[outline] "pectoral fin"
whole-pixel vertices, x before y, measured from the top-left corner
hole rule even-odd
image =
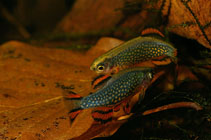
[[[107,81],[112,77],[109,75],[101,75],[99,76],[98,76],[95,78],[94,79],[92,82],[92,86],[94,90],[95,89],[106,82]]]

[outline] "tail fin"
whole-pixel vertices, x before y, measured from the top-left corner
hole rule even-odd
[[[83,110],[80,106],[80,102],[82,98],[81,96],[71,91],[70,91],[67,93],[68,92],[64,93],[64,102],[69,111],[68,117],[69,116],[71,122],[74,121],[74,120],[81,111]]]

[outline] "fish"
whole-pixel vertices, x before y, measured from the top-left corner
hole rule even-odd
[[[143,66],[148,67],[153,67],[161,65],[166,65],[172,62],[177,62],[177,49],[170,43],[164,40],[164,36],[161,32],[156,29],[150,28],[143,30],[142,35],[126,42],[110,50],[93,61],[90,67],[90,70],[94,71],[99,74],[117,73],[119,70],[131,67]]]
[[[106,123],[112,120],[112,116],[113,112],[119,111],[120,105],[124,105],[124,109],[125,113],[129,113],[130,112],[130,108],[128,102],[135,94],[144,94],[146,89],[147,89],[153,79],[153,69],[149,68],[137,67],[135,68],[127,69],[123,70],[116,74],[112,75],[112,76],[106,83],[102,88],[91,94],[87,96],[83,97],[73,92],[72,92],[68,94],[64,97],[64,101],[66,102],[67,106],[69,102],[74,102],[72,109],[69,112],[69,116],[72,123],[79,113],[85,109],[88,109],[93,108],[92,115],[93,119],[97,122],[104,123]]]

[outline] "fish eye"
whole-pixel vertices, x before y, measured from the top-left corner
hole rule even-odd
[[[100,71],[104,70],[105,67],[101,65],[96,68]]]

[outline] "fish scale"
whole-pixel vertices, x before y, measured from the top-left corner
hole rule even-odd
[[[135,69],[137,70],[130,71],[126,70],[123,74],[121,73],[114,76],[114,78],[109,81],[108,80],[108,84],[98,91],[83,98],[80,103],[81,108],[83,109],[95,107],[105,106],[109,106],[114,105],[120,102],[131,95],[134,94],[136,88],[145,80],[149,80],[151,79],[147,79],[149,75],[150,73],[151,75],[151,69],[147,71],[139,70]]]

